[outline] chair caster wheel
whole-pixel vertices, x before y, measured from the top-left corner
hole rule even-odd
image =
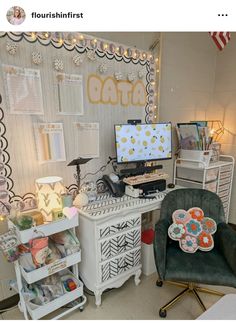
[[[161,318],[165,318],[167,315],[167,314],[166,310],[164,310],[160,309],[159,311],[159,315]]]
[[[156,286],[161,287],[162,287],[163,283],[163,281],[159,280],[156,281]]]

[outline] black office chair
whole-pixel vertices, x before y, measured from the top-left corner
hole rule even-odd
[[[173,284],[184,288],[185,289],[165,305],[161,307],[159,313],[160,317],[166,317],[167,313],[166,310],[172,306],[180,299],[189,292],[193,293],[201,307],[205,312],[206,308],[198,294],[197,291],[221,296],[225,294],[210,289],[197,286],[198,283],[203,284],[218,285],[236,287],[236,233],[225,221],[223,205],[220,199],[216,194],[206,190],[189,188],[187,189],[177,189],[169,193],[164,199],[161,206],[160,219],[155,226],[154,252],[156,267],[159,275],[159,279],[156,284],[161,287],[163,282],[167,281]],[[172,214],[175,210],[180,209],[187,210],[192,207],[200,207],[204,212],[205,216],[209,217],[215,220],[217,224],[217,231],[214,235],[214,248],[210,251],[206,252],[198,250],[196,253],[186,253],[181,250],[177,241],[171,240],[168,236],[168,228],[172,222]]]

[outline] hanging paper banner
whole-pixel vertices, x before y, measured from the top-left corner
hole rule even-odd
[[[103,79],[99,76],[92,74],[88,76],[87,83],[87,94],[89,102],[93,104],[120,105],[126,107],[130,106],[145,107],[146,103],[146,90],[142,80],[138,80],[132,83],[126,80],[116,80],[115,78],[110,76]]]

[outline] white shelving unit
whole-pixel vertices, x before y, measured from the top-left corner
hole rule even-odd
[[[211,163],[208,165],[201,161],[191,159],[177,158],[175,162],[174,173],[174,183],[183,187],[198,188],[202,188],[216,193],[221,199],[224,207],[226,223],[228,221],[231,195],[233,176],[235,159],[231,156],[225,155],[221,155],[218,162]]]
[[[53,319],[58,319],[73,311],[78,308],[83,311],[83,307],[86,302],[86,298],[83,294],[83,284],[79,279],[78,264],[81,260],[81,251],[80,251],[49,264],[30,272],[25,271],[18,261],[14,262],[18,289],[20,298],[19,309],[23,312],[25,319],[29,320],[28,313],[33,320],[40,319],[65,305],[77,299],[82,300],[74,306],[53,317]],[[27,284],[31,284],[53,274],[54,274],[63,270],[68,271],[68,274],[72,274],[77,284],[77,288],[70,292],[66,292],[60,297],[44,305],[36,305],[25,300],[23,293],[23,284],[24,280]],[[79,224],[79,217],[77,216],[71,219],[64,219],[35,227],[27,230],[21,231],[10,221],[8,223],[9,228],[15,228],[18,238],[21,243],[26,243],[33,238],[40,236],[47,236],[70,229],[72,229],[75,234],[75,229]],[[72,272],[67,268],[72,267]]]

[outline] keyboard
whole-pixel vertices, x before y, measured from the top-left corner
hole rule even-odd
[[[94,220],[102,218],[116,214],[127,213],[127,211],[139,211],[146,212],[152,210],[152,206],[156,205],[162,201],[169,190],[164,191],[156,193],[151,195],[146,198],[134,198],[126,195],[117,198],[113,197],[109,194],[102,194],[98,195],[96,200],[81,208],[79,208],[79,213]],[[148,209],[150,205],[151,209]]]
[[[149,182],[156,181],[162,179],[166,179],[169,177],[168,174],[164,173],[148,173],[146,174],[135,176],[123,178],[123,182],[129,185],[137,185]]]

